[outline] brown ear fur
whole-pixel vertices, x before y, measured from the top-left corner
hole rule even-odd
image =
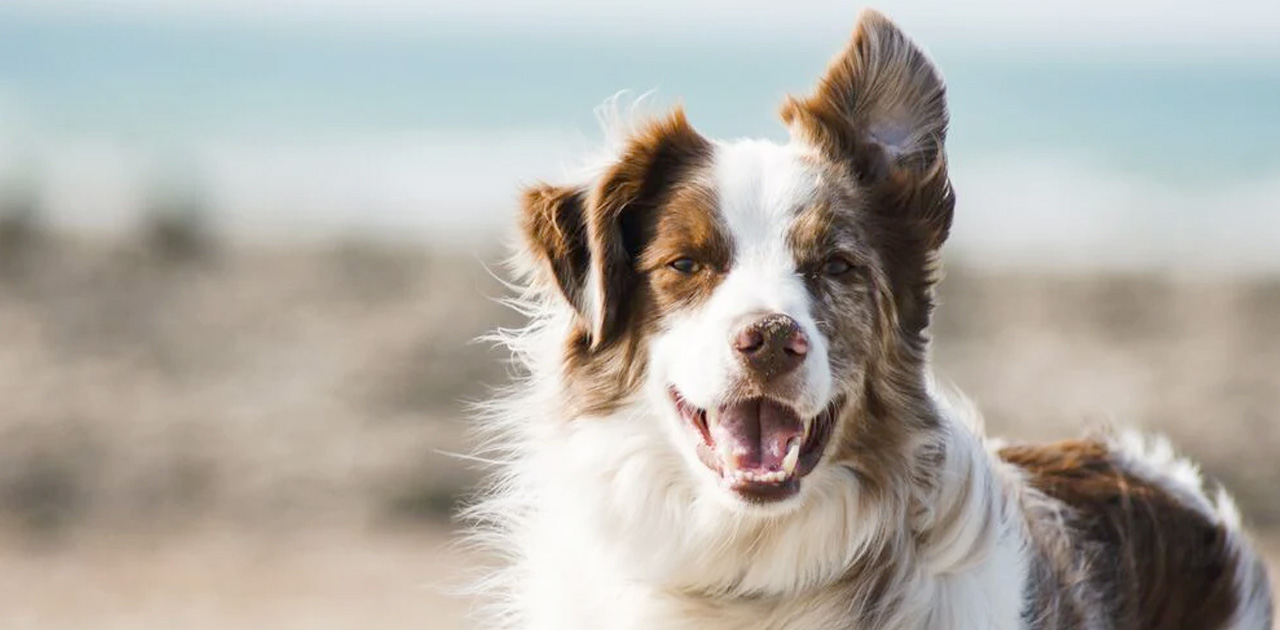
[[[549,272],[548,279],[556,285],[565,298],[582,317],[588,317],[586,289],[590,257],[585,230],[586,191],[580,189],[539,184],[526,189],[523,194],[523,208],[520,225],[527,248],[542,264],[542,271]]]
[[[542,261],[544,270],[587,325],[592,349],[600,348],[618,337],[627,324],[625,317],[637,310],[628,308],[639,280],[634,263],[650,238],[656,214],[675,181],[691,167],[706,159],[712,146],[689,125],[682,110],[677,109],[665,117],[651,122],[629,138],[615,163],[608,168],[591,190],[538,185],[525,190],[521,226],[528,248]],[[589,282],[594,284],[595,300],[589,299]]]
[[[924,53],[900,30],[881,14],[868,10],[861,15],[850,43],[831,63],[813,95],[804,99],[788,98],[780,114],[795,134],[835,155],[857,160],[860,175],[875,182],[896,175],[923,176],[934,170],[942,157],[948,121],[943,80]]]
[[[832,61],[813,95],[806,98],[788,97],[780,113],[795,138],[813,146],[847,170],[874,193],[873,210],[880,216],[885,234],[881,249],[895,288],[900,326],[913,337],[925,329],[931,307],[937,252],[948,236],[955,201],[947,173],[944,147],[948,121],[943,81],[927,57],[888,18],[869,10],[862,13],[849,45]]]
[[[592,348],[598,348],[616,338],[627,323],[623,317],[636,311],[628,307],[639,280],[635,267],[636,260],[651,237],[657,213],[675,182],[691,168],[704,162],[710,154],[711,145],[689,125],[682,109],[677,108],[665,117],[652,122],[630,137],[618,160],[601,178],[589,197],[590,210],[586,227],[590,247],[592,271],[597,297],[592,322]]]

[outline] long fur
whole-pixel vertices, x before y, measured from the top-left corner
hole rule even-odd
[[[984,438],[979,416],[966,401],[939,393],[928,366],[928,326],[942,245],[954,205],[943,149],[947,116],[941,79],[923,54],[884,17],[868,12],[812,98],[788,100],[782,115],[794,134],[791,144],[709,141],[694,132],[680,111],[648,124],[626,124],[617,100],[605,107],[610,139],[596,161],[561,186],[540,185],[527,192],[509,305],[529,320],[522,328],[498,330],[488,339],[510,350],[513,382],[477,408],[480,443],[476,458],[494,464],[489,481],[463,516],[470,525],[469,541],[491,560],[474,587],[481,627],[512,630],[617,629],[1072,629],[1198,627],[1261,630],[1272,616],[1268,578],[1226,493],[1207,491],[1198,471],[1164,443],[1119,432],[1051,445],[1007,445]],[[720,469],[700,462],[679,405],[721,409],[750,386],[758,397],[785,397],[798,421],[817,422],[823,409],[837,409],[815,465],[793,479],[799,491],[771,504],[732,494]],[[761,385],[726,339],[761,312],[785,316],[807,343],[807,355],[782,384]],[[830,251],[856,261],[860,272],[838,278],[820,275]],[[690,252],[701,257],[698,274],[671,271],[665,261]]]

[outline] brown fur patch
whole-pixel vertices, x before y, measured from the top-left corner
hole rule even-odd
[[[891,315],[882,311],[882,305],[891,300],[890,291],[874,244],[877,234],[866,207],[868,201],[864,192],[854,185],[839,187],[829,184],[818,201],[798,212],[788,235],[788,245],[813,298],[813,314],[819,329],[829,342],[829,358],[833,375],[837,381],[847,381],[858,364],[883,355],[881,345],[893,337],[882,325]],[[825,273],[824,266],[833,259],[842,259],[852,266],[848,272],[835,276]],[[827,182],[840,181],[834,177]]]
[[[1069,507],[1067,522],[1073,528],[1072,555],[1088,557],[1083,566],[1087,579],[1109,607],[1117,628],[1157,630],[1188,629],[1202,630],[1222,627],[1239,605],[1234,583],[1235,567],[1240,560],[1229,545],[1228,532],[1196,509],[1181,502],[1160,485],[1141,478],[1125,467],[1103,442],[1085,440],[1073,440],[1046,445],[1005,447],[998,455],[1026,472],[1031,486]],[[1074,560],[1058,557],[1059,563]]]
[[[948,121],[943,82],[932,64],[920,49],[888,19],[873,11],[863,11],[849,45],[830,63],[814,95],[804,99],[788,98],[781,109],[782,119],[800,138],[842,160],[850,160],[860,178],[869,182],[920,178],[934,172],[941,162]]]
[[[630,137],[619,157],[589,192],[538,186],[526,192],[524,230],[532,249],[580,317],[566,344],[567,403],[569,416],[608,412],[638,388],[645,374],[646,339],[653,326],[667,313],[692,306],[707,298],[729,266],[732,247],[717,212],[714,192],[699,182],[698,171],[707,166],[712,146],[691,128],[679,109],[653,122]],[[701,265],[695,273],[683,274],[669,266],[673,259],[689,256]],[[588,282],[595,282],[599,300],[595,312],[588,312]]]
[[[716,209],[716,197],[714,191],[697,182],[684,182],[674,188],[658,219],[653,238],[641,257],[638,269],[648,277],[656,308],[665,313],[696,306],[707,300],[728,271],[732,261],[732,242],[727,229]],[[671,267],[671,263],[682,258],[691,259],[698,266],[694,272],[686,274]]]
[[[596,269],[600,311],[593,322],[591,347],[597,348],[608,344],[633,323],[627,320],[640,312],[629,304],[641,279],[636,266],[642,252],[653,239],[663,210],[675,185],[695,168],[705,165],[711,154],[711,145],[689,125],[683,111],[677,108],[667,117],[656,121],[632,135],[620,157],[591,192],[587,227],[592,266]]]
[[[524,190],[520,226],[526,244],[526,248],[539,263],[539,271],[549,274],[541,280],[556,285],[564,297],[582,317],[587,317],[586,288],[589,260],[585,223],[585,192],[579,189],[539,184]]]
[[[880,215],[882,228],[875,242],[893,286],[899,322],[908,338],[923,350],[923,336],[933,304],[937,252],[948,236],[954,204],[943,150],[948,122],[943,81],[925,55],[893,23],[874,11],[864,11],[849,46],[832,61],[814,94],[806,98],[788,98],[780,114],[796,138],[817,148],[820,153],[869,190],[868,212]]]

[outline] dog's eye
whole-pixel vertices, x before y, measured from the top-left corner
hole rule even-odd
[[[685,257],[674,260],[667,265],[681,274],[692,274],[698,272],[703,267],[700,263],[691,258]]]
[[[854,265],[847,259],[841,256],[834,256],[824,261],[821,269],[823,274],[827,276],[836,277],[846,275],[854,269]]]

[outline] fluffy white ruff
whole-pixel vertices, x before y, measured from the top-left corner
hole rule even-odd
[[[936,485],[904,486],[887,495],[870,496],[847,469],[823,466],[808,478],[800,500],[781,513],[749,510],[700,491],[644,397],[609,416],[564,422],[557,416],[561,346],[570,318],[544,296],[528,295],[517,305],[535,317],[529,328],[499,334],[530,374],[484,410],[488,455],[502,463],[488,494],[467,516],[480,523],[473,540],[500,557],[503,566],[479,585],[490,605],[481,611],[485,628],[821,628],[848,621],[850,610],[873,610],[877,628],[1017,628],[1026,566],[1017,490],[970,427],[954,413],[944,413],[943,431],[912,448],[943,453]],[[893,565],[874,572],[881,581],[859,585],[851,570],[861,562],[889,562]]]

